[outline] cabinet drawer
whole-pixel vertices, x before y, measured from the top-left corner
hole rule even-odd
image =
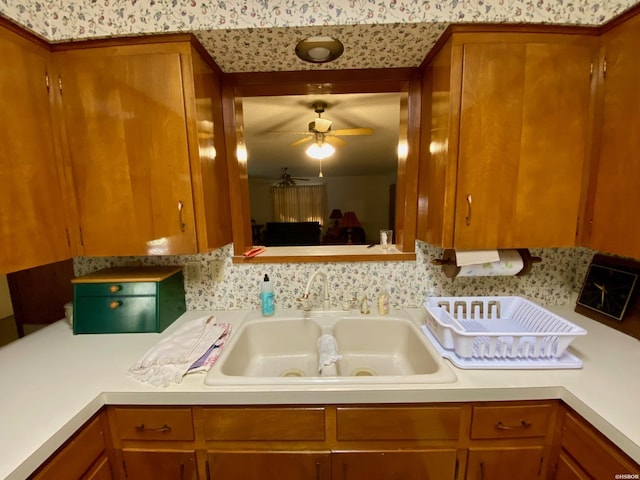
[[[325,408],[220,408],[204,410],[204,421],[205,439],[215,441],[228,440],[265,440],[280,441],[325,440]]]
[[[338,407],[337,412],[337,440],[454,440],[458,438],[461,418],[461,407]]]
[[[157,291],[157,283],[153,282],[106,282],[104,283],[80,283],[75,285],[75,295],[84,297],[107,296],[141,296],[155,295]]]
[[[112,409],[117,425],[117,436],[122,440],[170,440],[189,441],[194,440],[194,432],[191,408],[119,408]]]
[[[141,332],[153,332],[158,331],[156,296],[146,296],[130,297],[122,296],[106,297],[74,297],[74,333],[118,333]]]
[[[472,410],[471,439],[479,439],[520,438],[545,437],[549,430],[555,408],[552,404],[536,405],[498,406],[474,406]]]
[[[629,460],[602,436],[572,414],[568,413],[565,418],[561,444],[563,449],[587,472],[594,478],[612,478],[617,474],[640,474],[640,467]]]

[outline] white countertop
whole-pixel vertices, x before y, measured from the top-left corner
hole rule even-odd
[[[464,370],[453,367],[458,381],[444,384],[342,385],[238,386],[207,386],[203,384],[204,374],[188,375],[181,384],[165,388],[154,388],[128,377],[125,373],[147,350],[188,320],[212,313],[218,322],[231,323],[236,331],[247,311],[204,312],[188,311],[161,334],[73,335],[68,323],[60,321],[0,349],[0,379],[2,386],[0,393],[0,479],[24,479],[32,472],[91,416],[106,404],[292,404],[441,402],[548,399],[561,399],[582,415],[636,461],[640,464],[640,417],[637,413],[640,382],[636,369],[640,362],[640,344],[637,340],[573,312],[573,305],[548,308],[587,330],[588,335],[575,338],[569,349],[584,362],[583,368],[575,370]],[[424,309],[407,309],[412,317],[418,319],[424,314]]]

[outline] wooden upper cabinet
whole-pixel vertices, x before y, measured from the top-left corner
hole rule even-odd
[[[219,91],[213,71],[199,58],[188,41],[143,45],[101,46],[54,52],[61,79],[61,108],[74,183],[83,255],[89,256],[190,254],[222,246],[230,241],[230,219],[224,143],[219,106]]]
[[[454,34],[424,72],[423,131],[421,151],[420,212],[418,223],[418,238],[447,248],[478,249],[573,246],[576,242],[576,228],[582,203],[583,169],[590,132],[591,94],[591,64],[596,51],[597,38],[574,35],[515,33]]]
[[[50,113],[50,95],[47,83],[47,75],[49,71],[50,54],[46,48],[0,25],[0,55],[2,62],[0,69],[0,92],[1,97],[0,130],[0,273],[7,273],[70,258],[71,254],[67,233],[67,221],[61,189],[55,139]]]
[[[594,170],[596,182],[593,197],[590,231],[585,244],[594,249],[640,259],[640,223],[636,220],[640,203],[640,189],[638,185],[640,174],[640,103],[638,88],[640,84],[640,63],[637,50],[640,43],[640,16],[639,14],[605,33],[602,37],[606,62],[606,74],[600,73],[603,78],[603,96],[599,154],[597,169]]]

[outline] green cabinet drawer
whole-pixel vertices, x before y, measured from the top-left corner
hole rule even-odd
[[[161,332],[186,311],[183,273],[181,267],[122,267],[102,270],[73,280],[74,294],[73,334],[154,332]]]
[[[155,296],[135,296],[130,297],[79,297],[74,300],[74,333],[112,333],[155,332],[157,313]],[[86,320],[77,322],[77,318]]]
[[[80,296],[134,296],[155,295],[157,292],[157,283],[151,282],[110,282],[106,283],[82,283],[76,285],[75,295]]]

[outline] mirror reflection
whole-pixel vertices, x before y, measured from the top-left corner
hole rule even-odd
[[[259,97],[246,97],[242,99],[253,241],[254,245],[280,246],[291,245],[369,244],[378,243],[380,229],[395,229],[395,187],[397,178],[400,107],[403,93],[368,93],[364,94],[305,95]]]

